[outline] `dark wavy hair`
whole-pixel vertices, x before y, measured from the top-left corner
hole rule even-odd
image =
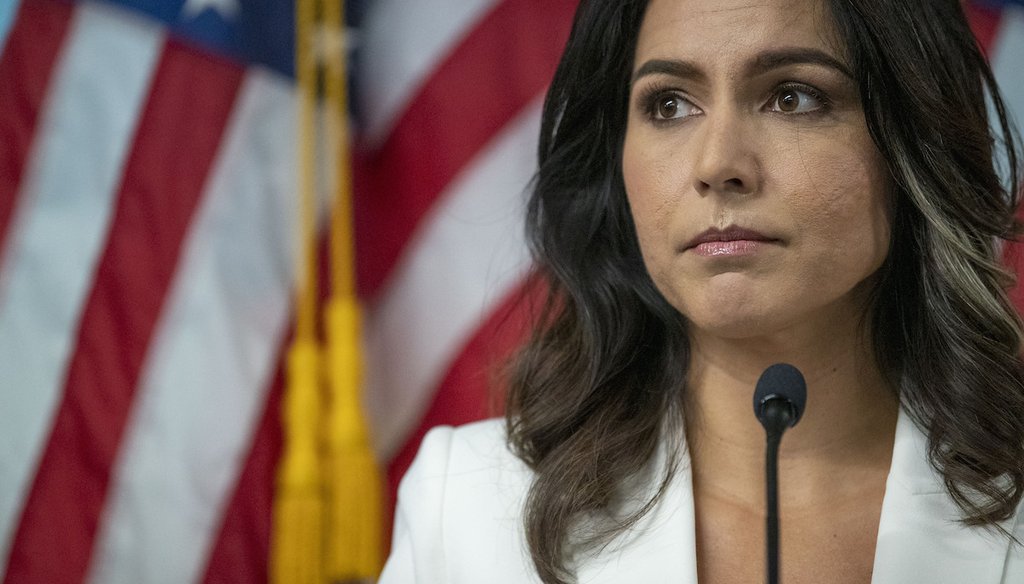
[[[892,245],[874,291],[872,332],[877,362],[906,411],[927,434],[930,457],[967,524],[992,526],[1011,515],[1024,494],[1024,385],[1021,323],[1005,292],[1013,280],[998,260],[1002,242],[1017,237],[1018,143],[990,69],[969,28],[958,0],[825,0],[826,5],[857,81],[868,128],[895,182]],[[659,294],[644,267],[625,194],[621,165],[632,63],[647,0],[583,0],[544,106],[539,152],[539,170],[528,206],[527,229],[537,273],[549,290],[530,341],[511,363],[506,414],[511,447],[536,473],[523,511],[527,543],[542,581],[551,584],[573,580],[573,552],[601,544],[631,526],[657,502],[675,471],[671,455],[657,491],[642,507],[622,516],[611,510],[625,485],[645,472],[662,438],[679,429],[685,396],[684,382],[689,353],[685,319]],[[1002,153],[1004,181],[993,158]],[[986,97],[995,113],[990,129]]]

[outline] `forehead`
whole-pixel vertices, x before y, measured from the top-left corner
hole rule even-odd
[[[798,46],[819,49],[839,58],[837,37],[823,0],[650,0],[637,40],[636,61],[638,65],[648,58],[684,58],[712,65],[728,62],[730,57],[740,58],[775,48]]]

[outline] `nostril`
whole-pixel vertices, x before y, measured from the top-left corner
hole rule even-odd
[[[702,192],[714,190],[719,190],[731,192],[741,192],[745,189],[746,185],[742,178],[734,177],[718,181],[709,182],[704,180],[697,180],[698,189]]]

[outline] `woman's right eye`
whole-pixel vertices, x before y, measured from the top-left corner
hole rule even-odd
[[[667,92],[663,91],[655,94],[647,100],[647,112],[649,117],[656,121],[665,121],[684,118],[700,113],[698,108],[682,95],[676,92]]]

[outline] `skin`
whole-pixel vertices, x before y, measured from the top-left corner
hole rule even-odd
[[[752,416],[750,400],[757,379],[766,366],[783,360],[800,368],[808,382],[808,405],[801,423],[787,433],[779,453],[783,550],[782,569],[786,582],[869,582],[885,481],[890,463],[898,403],[876,367],[867,330],[868,292],[890,246],[890,178],[866,128],[856,82],[848,75],[842,51],[821,2],[786,0],[652,0],[638,38],[623,161],[623,175],[644,261],[658,289],[688,320],[693,351],[688,385],[687,432],[693,464],[699,578],[713,582],[757,582],[763,575],[764,431]],[[690,246],[703,231],[734,226],[756,231],[760,237],[734,236],[732,242]]]

